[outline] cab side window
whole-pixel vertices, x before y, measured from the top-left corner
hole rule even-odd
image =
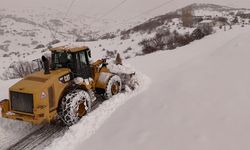
[[[85,78],[83,79],[91,77],[92,74],[91,69],[89,65],[88,59],[86,55],[86,51],[82,51],[77,53],[77,58],[79,58],[75,61],[77,61],[77,67],[76,71],[77,69],[76,73],[77,71],[76,75]]]
[[[84,52],[80,52],[79,55],[80,53],[80,63],[86,65],[87,63],[86,57]]]

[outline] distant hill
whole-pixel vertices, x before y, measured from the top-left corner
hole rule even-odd
[[[181,16],[181,11],[184,9],[192,9],[194,16],[207,16],[216,17],[214,16],[221,17],[229,17],[230,13],[232,18],[233,16],[234,18],[236,14],[240,12],[248,14],[250,13],[250,9],[242,8],[234,8],[226,6],[222,6],[213,4],[199,4],[195,3],[193,4],[192,4],[182,8],[175,11],[169,12],[163,15],[157,16],[150,19],[145,22],[135,26],[127,30],[122,32],[122,34],[127,34],[137,32],[150,32],[155,29],[165,24],[175,18],[180,18]]]

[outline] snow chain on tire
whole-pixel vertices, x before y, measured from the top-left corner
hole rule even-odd
[[[70,126],[77,123],[81,118],[83,116],[79,116],[79,108],[80,104],[84,104],[85,110],[85,114],[90,111],[91,107],[91,100],[89,95],[86,91],[79,89],[77,89],[70,92],[62,98],[61,106],[59,110],[59,114],[63,121],[67,126]]]
[[[104,99],[108,99],[112,97],[112,96],[117,94],[121,92],[122,86],[121,78],[119,76],[115,75],[111,77],[108,82],[107,85],[104,95]],[[116,94],[113,94],[112,91],[112,85],[115,85],[113,84],[118,84],[118,88],[119,88]]]

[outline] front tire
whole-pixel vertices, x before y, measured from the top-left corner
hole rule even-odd
[[[122,85],[121,80],[121,78],[119,76],[115,75],[111,77],[108,82],[107,85],[104,95],[104,99],[106,99],[106,100],[111,98],[112,96],[116,95],[121,92]]]
[[[88,111],[90,108],[87,107],[89,106],[88,103],[90,102],[90,98],[89,94],[85,91],[80,89],[75,89],[77,90],[74,90],[65,95],[62,99],[61,104],[59,111],[60,111],[59,113],[60,117],[64,123],[68,126],[70,126],[77,123]]]

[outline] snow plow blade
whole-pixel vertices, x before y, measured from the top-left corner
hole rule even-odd
[[[117,75],[121,78],[122,82],[122,90],[126,90],[127,86],[128,87],[132,90],[133,90],[135,89],[137,84],[134,79],[135,75],[135,72],[133,73],[128,74],[124,73],[118,73]]]
[[[122,91],[127,90],[133,90],[137,87],[138,87],[139,84],[137,79],[136,78],[136,72],[130,68],[123,65],[108,64],[110,65],[108,67],[112,73],[119,76],[121,78],[122,84]]]

